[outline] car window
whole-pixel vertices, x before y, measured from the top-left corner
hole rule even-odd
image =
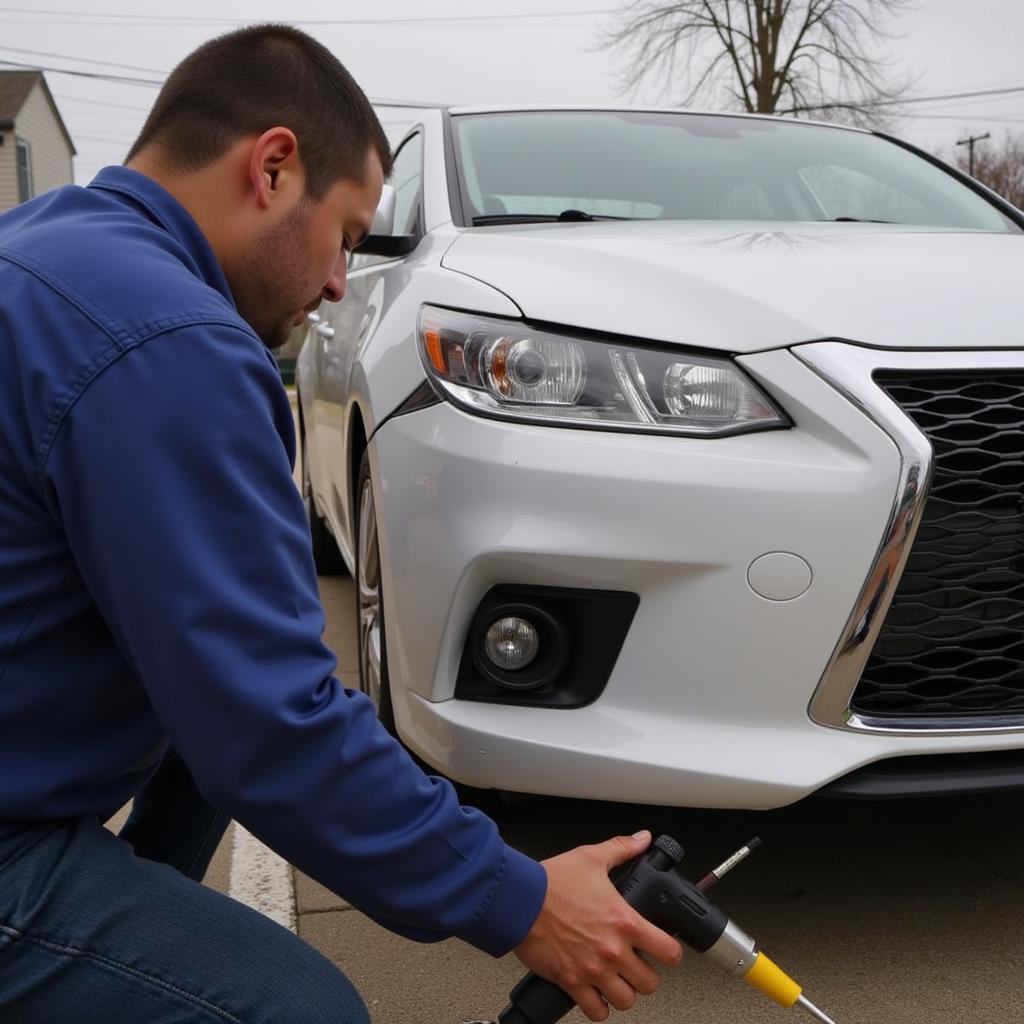
[[[930,223],[928,207],[905,191],[875,177],[852,168],[826,164],[816,164],[801,169],[799,173],[828,218],[852,217],[857,219],[890,221],[898,223],[925,224]]]
[[[422,156],[423,148],[422,135],[417,133],[405,141],[396,155],[391,176],[389,180],[395,191],[395,207],[394,234],[416,234],[419,226],[420,197],[422,190]]]
[[[596,216],[679,220],[720,219],[794,221],[848,219],[881,220],[918,225],[1019,233],[1021,229],[997,207],[943,168],[883,137],[866,132],[793,120],[643,111],[534,111],[452,115],[464,206],[474,219],[505,215],[551,217],[571,208]]]
[[[761,186],[753,182],[744,182],[730,189],[718,198],[714,207],[716,217],[728,219],[768,219],[774,215],[774,207]]]

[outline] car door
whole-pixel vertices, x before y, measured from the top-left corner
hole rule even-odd
[[[357,250],[349,259],[346,293],[340,302],[323,301],[315,316],[306,344],[314,344],[315,386],[313,398],[316,445],[311,447],[312,475],[323,508],[327,509],[341,546],[351,551],[350,523],[351,516],[347,461],[348,441],[347,434],[351,421],[351,377],[355,359],[372,336],[385,304],[387,279],[402,267],[402,258],[360,254]],[[394,234],[422,235],[423,133],[417,129],[404,140],[396,153],[390,183],[395,190]]]

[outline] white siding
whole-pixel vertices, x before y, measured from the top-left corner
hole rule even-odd
[[[5,131],[0,134],[3,141],[0,147],[0,213],[11,208],[18,203],[18,193],[16,169],[16,150],[14,133],[10,131]]]
[[[42,84],[37,82],[15,119],[15,135],[30,144],[33,185],[33,195],[37,195],[73,181],[71,155],[66,140],[43,90]],[[17,185],[15,177],[14,186],[16,191]]]

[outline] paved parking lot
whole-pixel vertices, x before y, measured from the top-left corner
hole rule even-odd
[[[1019,796],[879,804],[815,801],[769,813],[699,812],[556,800],[490,805],[509,841],[540,858],[569,846],[645,827],[674,834],[686,845],[688,872],[696,878],[756,833],[764,840],[763,848],[719,885],[716,897],[737,922],[804,985],[808,996],[843,1024],[1017,1024],[1024,1019],[1024,845]],[[466,1017],[496,1015],[521,971],[513,957],[498,962],[455,941],[425,947],[391,935],[306,878],[295,879],[299,933],[346,970],[363,993],[378,1024],[453,1024]],[[783,1010],[690,954],[680,968],[663,974],[663,987],[629,1014],[639,1024],[811,1021],[798,1010]],[[351,580],[321,579],[328,622],[326,639],[339,654],[340,675],[353,683],[355,667]]]

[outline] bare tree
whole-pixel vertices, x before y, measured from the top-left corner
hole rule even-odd
[[[635,92],[648,74],[661,75],[667,87],[680,77],[690,89],[681,101],[688,106],[699,95],[723,91],[746,112],[824,115],[860,124],[875,125],[886,123],[892,107],[911,82],[890,80],[887,61],[874,52],[889,35],[883,28],[885,20],[914,5],[914,0],[681,0],[672,4],[652,0],[630,0],[599,45],[626,51],[627,63],[623,78],[626,89]]]
[[[973,176],[1018,208],[1024,210],[1024,135],[1006,132],[999,144],[994,139],[978,146],[974,155]],[[956,164],[965,172],[969,171],[969,155],[961,150],[956,153]]]

